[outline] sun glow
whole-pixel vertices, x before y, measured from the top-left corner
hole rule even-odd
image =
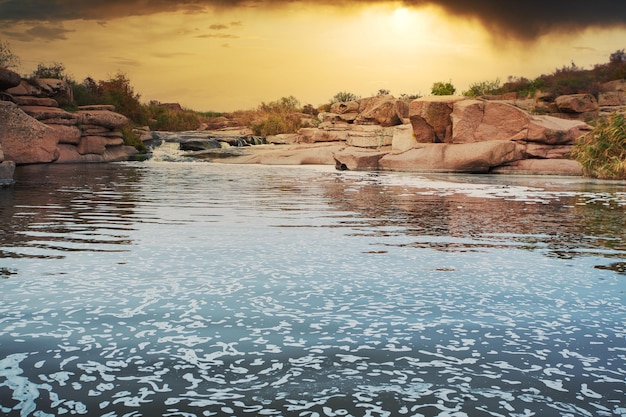
[[[407,8],[403,7],[398,7],[392,12],[391,17],[391,21],[394,31],[402,32],[406,32],[415,23],[415,19],[414,12]]]

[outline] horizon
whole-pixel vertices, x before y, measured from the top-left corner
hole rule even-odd
[[[626,47],[626,4],[613,4],[608,0],[599,1],[592,7],[582,1],[571,1],[566,8],[545,7],[533,15],[538,0],[524,2],[485,0],[475,5],[460,5],[451,0],[339,2],[337,6],[326,2],[186,0],[175,2],[110,1],[106,7],[86,2],[50,0],[0,0],[0,40],[7,41],[21,62],[18,72],[29,75],[39,64],[63,63],[69,76],[79,82],[89,76],[98,80],[123,72],[143,101],[175,102],[190,110],[227,112],[248,109],[292,95],[302,104],[325,105],[336,93],[345,91],[364,97],[374,95],[383,88],[394,95],[411,94],[429,95],[432,84],[439,81],[452,82],[459,93],[468,89],[471,83],[499,79],[503,84],[509,76],[533,78],[572,64],[585,69],[607,62],[611,53]]]

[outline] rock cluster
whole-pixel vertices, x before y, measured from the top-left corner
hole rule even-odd
[[[303,148],[301,144],[333,144],[332,161],[326,159],[325,163],[334,163],[339,169],[478,173],[499,172],[533,172],[538,169],[543,173],[581,175],[581,165],[567,157],[577,139],[592,128],[582,121],[545,115],[533,115],[506,101],[472,99],[454,96],[435,96],[421,98],[408,103],[390,96],[380,96],[351,102],[333,104],[330,112],[319,114],[320,123],[317,128],[303,128],[297,134],[268,137],[270,143],[295,144],[284,152],[284,161],[294,161],[293,152],[297,149],[302,152],[313,152],[319,156],[319,147]],[[263,156],[250,157],[245,162],[280,161],[279,152],[266,150]]]
[[[55,163],[104,162],[127,160],[137,152],[134,147],[124,145],[123,136],[120,129],[129,122],[126,117],[116,112],[113,106],[83,106],[72,112],[64,110],[59,106],[73,102],[72,91],[66,81],[55,79],[23,79],[11,71],[0,68],[0,87],[4,101],[0,101],[0,141],[5,159],[16,164]]]

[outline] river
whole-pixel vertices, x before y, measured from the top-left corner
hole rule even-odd
[[[95,415],[110,416],[626,416],[626,184],[577,178],[439,175],[336,171],[326,167],[235,166],[198,162],[147,162],[96,165],[49,165],[17,167],[15,185],[0,192],[0,414],[11,416]]]

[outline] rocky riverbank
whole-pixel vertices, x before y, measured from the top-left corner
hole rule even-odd
[[[313,116],[302,115],[302,127],[297,133],[258,137],[245,127],[231,127],[214,131],[174,132],[144,132],[142,139],[156,147],[160,142],[177,142],[187,156],[224,163],[297,165],[302,164],[335,165],[338,169],[434,172],[550,174],[559,175],[583,175],[580,165],[567,156],[580,136],[592,129],[585,121],[611,113],[626,112],[626,79],[603,84],[599,95],[579,94],[551,98],[538,94],[532,99],[519,99],[515,96],[488,97],[477,99],[453,96],[431,96],[409,101],[386,95],[333,104],[329,111]],[[64,81],[55,79],[22,79],[14,72],[0,68],[0,181],[9,184],[16,164],[54,163],[90,163],[128,160],[136,155],[136,148],[125,145],[120,129],[129,122],[111,106],[82,106],[73,111],[65,111],[59,106],[73,103],[72,91]]]

